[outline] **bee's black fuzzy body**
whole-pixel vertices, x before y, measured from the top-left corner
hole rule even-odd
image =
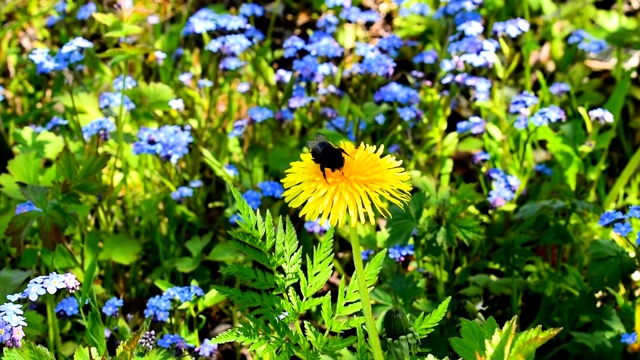
[[[344,149],[335,146],[328,141],[325,136],[318,134],[313,141],[308,141],[307,144],[311,152],[312,158],[315,163],[320,165],[320,168],[324,178],[326,181],[326,175],[325,170],[330,169],[333,171],[339,170],[343,168],[345,163],[344,155],[348,155]]]

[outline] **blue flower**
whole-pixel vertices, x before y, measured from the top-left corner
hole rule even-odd
[[[62,0],[55,4],[55,9],[58,13],[62,14],[66,13],[68,9],[68,5],[66,1]]]
[[[205,47],[205,49],[215,53],[221,52],[225,55],[238,56],[254,44],[244,35],[242,34],[232,34],[213,39]]]
[[[621,342],[627,345],[631,345],[636,343],[637,341],[637,335],[635,331],[634,332],[627,334],[628,333],[623,334],[621,338]]]
[[[79,305],[77,300],[74,296],[70,296],[63,299],[56,305],[55,310],[57,314],[69,317],[79,314]]]
[[[627,218],[633,218],[640,219],[640,206],[636,206],[638,205],[634,206],[630,206],[630,207],[627,213]]]
[[[228,137],[230,138],[237,137],[241,136],[244,132],[249,123],[249,119],[239,119],[241,120],[237,120],[234,122],[232,131],[229,133]]]
[[[325,14],[319,18],[316,24],[316,27],[321,30],[329,34],[331,34],[335,32],[339,23],[339,20],[335,15],[331,14]]]
[[[419,93],[415,90],[409,87],[400,84],[395,82],[392,82],[384,86],[374,93],[374,101],[377,103],[385,102],[390,103],[397,102],[404,105],[414,104],[418,103],[420,98]]]
[[[247,190],[243,195],[243,197],[247,202],[249,205],[253,210],[257,210],[261,204],[262,193],[261,195],[261,193],[254,190]]]
[[[45,24],[45,26],[49,28],[53,27],[56,24],[63,19],[64,19],[64,16],[59,16],[51,15],[46,19]]]
[[[12,332],[12,328],[9,324],[2,320],[0,320],[0,344],[8,342],[11,338]]]
[[[32,211],[42,211],[41,209],[37,207],[30,201],[25,202],[17,205],[15,209],[15,213],[14,214],[16,215]]]
[[[349,122],[348,125],[346,118],[342,116],[338,116],[328,122],[326,127],[330,130],[334,130],[340,132],[346,132],[347,136],[351,141],[355,141],[354,126],[353,122]],[[365,121],[360,121],[360,130],[365,129],[366,125]]]
[[[521,114],[528,115],[529,113],[528,108],[538,103],[538,98],[533,94],[527,91],[523,91],[523,92],[514,96],[511,101],[509,108],[509,112],[513,114]]]
[[[247,82],[240,82],[237,87],[236,89],[239,93],[243,94],[249,91],[250,89],[251,88],[249,83]]]
[[[625,237],[630,233],[633,231],[631,224],[627,221],[623,222],[619,222],[615,223],[613,227],[613,231],[617,234],[623,237]]]
[[[188,72],[185,72],[178,75],[178,80],[187,86],[191,86],[193,78],[194,75],[192,73]]]
[[[413,107],[409,106],[410,107],[397,107],[396,111],[400,117],[401,118],[405,121],[410,121],[416,119],[418,116],[418,110]]]
[[[249,24],[244,16],[239,16],[224,14],[218,14],[212,10],[205,8],[199,10],[188,19],[183,30],[183,35],[200,34],[215,30],[220,31],[236,31],[242,29],[246,29]]]
[[[392,34],[385,37],[379,39],[377,45],[376,43],[376,48],[387,53],[392,56],[397,56],[399,50],[404,44],[402,39],[398,35]]]
[[[395,245],[394,246],[389,248],[389,257],[395,261],[398,262],[403,262],[406,258],[406,257],[414,255],[414,244],[410,244],[405,246]]]
[[[189,153],[189,145],[193,142],[193,138],[190,133],[190,128],[183,129],[179,126],[173,125],[166,125],[157,129],[153,129],[142,127],[138,133],[138,140],[133,145],[133,152],[135,155],[146,154],[158,155],[163,160],[168,160],[174,164],[185,155]]]
[[[388,55],[377,52],[374,51],[366,54],[361,63],[357,63],[353,65],[352,72],[360,74],[376,74],[374,75],[389,77],[393,75],[396,64],[394,60]]]
[[[505,205],[507,201],[513,200],[515,197],[515,193],[520,186],[520,180],[515,176],[506,174],[505,172],[499,169],[491,169],[488,171],[488,175],[492,180],[492,189],[489,193],[489,201],[493,207],[501,207]]]
[[[226,57],[220,62],[219,67],[220,69],[233,71],[245,65],[245,62],[242,61],[236,57]]]
[[[116,297],[112,297],[112,298],[108,300],[105,304],[102,309],[102,311],[106,316],[110,316],[117,317],[118,312],[119,308],[123,306],[123,300]]]
[[[295,56],[299,50],[303,49],[306,46],[305,41],[296,35],[292,35],[284,41],[283,45],[284,53],[284,58],[290,58]]]
[[[30,282],[22,294],[22,296],[29,299],[30,301],[35,302],[38,298],[40,296],[44,295],[46,292],[45,288],[40,283]]]
[[[181,201],[189,197],[192,197],[194,192],[192,188],[185,186],[180,186],[173,192],[171,194],[172,199],[176,201]]]
[[[613,123],[614,121],[614,117],[612,113],[608,110],[603,108],[598,108],[589,111],[588,114],[591,120],[594,121],[598,120],[601,124],[609,123]]]
[[[292,111],[288,109],[285,108],[278,111],[275,116],[276,120],[283,121],[289,121],[294,119],[294,116]]]
[[[185,350],[192,346],[186,343],[186,340],[177,334],[165,334],[162,338],[157,341],[157,345],[163,348],[168,349],[172,347],[179,350]]]
[[[32,50],[28,57],[36,66],[36,70],[37,74],[47,74],[61,67],[57,62],[55,58],[50,55],[50,50],[46,48],[38,48],[33,50]]]
[[[341,18],[351,23],[370,23],[377,22],[380,18],[380,14],[373,10],[365,10],[365,11],[353,6],[348,7],[344,7],[339,16]]]
[[[97,11],[97,7],[96,6],[93,2],[89,2],[79,8],[76,17],[79,20],[87,20],[91,15]]]
[[[310,233],[321,235],[324,235],[328,229],[329,229],[330,225],[328,221],[326,221],[322,224],[317,220],[313,221],[306,221],[304,225],[305,229]]]
[[[238,170],[237,167],[231,164],[226,164],[225,166],[224,164],[224,169],[230,176],[234,177],[240,174]]]
[[[207,88],[212,86],[213,84],[213,82],[211,80],[207,79],[199,79],[197,82],[197,86],[200,88]]]
[[[550,93],[556,96],[561,96],[566,93],[570,92],[570,87],[567,83],[561,82],[554,82],[549,88]]]
[[[236,225],[240,222],[242,222],[242,219],[240,215],[240,214],[235,213],[237,214],[233,214],[229,219],[229,223]]]
[[[367,249],[366,250],[362,250],[361,253],[362,260],[365,261],[369,260],[369,257],[375,253],[373,250]]]
[[[538,110],[530,119],[532,123],[536,126],[541,126],[546,125],[560,121],[564,121],[566,119],[565,112],[560,108],[552,104],[551,106]]]
[[[341,57],[343,53],[343,49],[333,37],[325,33],[324,36],[320,36],[310,39],[311,42],[305,46],[305,50],[307,50],[311,56],[322,56],[330,58],[334,58]]]
[[[239,13],[244,16],[247,17],[255,16],[256,17],[262,17],[264,14],[264,9],[261,5],[255,4],[245,3],[240,6]]]
[[[325,3],[327,7],[331,9],[332,8],[340,6],[342,7],[346,7],[351,6],[351,0],[325,0]]]
[[[176,99],[169,100],[168,104],[173,110],[180,111],[184,111],[185,107],[184,101],[180,98],[176,98]]]
[[[203,184],[202,180],[196,179],[195,180],[191,180],[189,183],[189,187],[194,188],[199,188],[203,186]]]
[[[473,154],[472,160],[475,165],[476,163],[476,165],[482,162],[487,161],[490,159],[490,155],[489,153],[484,151],[480,151],[480,152]]]
[[[169,313],[173,306],[171,301],[177,301],[181,304],[185,302],[191,301],[196,297],[200,297],[204,295],[202,289],[197,286],[191,285],[193,286],[177,287],[169,288],[161,295],[154,296],[147,301],[147,306],[144,312],[145,318],[151,318],[156,321],[167,322],[169,317]]]
[[[383,125],[386,120],[384,114],[381,113],[381,114],[376,115],[374,119],[375,122],[380,125]]]
[[[469,131],[473,134],[480,134],[484,133],[485,129],[486,123],[483,119],[477,116],[472,116],[467,120],[458,122],[456,126],[456,131],[461,134]]]
[[[99,106],[101,109],[108,108],[106,107],[117,109],[122,105],[123,109],[129,111],[135,109],[135,104],[131,101],[129,97],[120,92],[105,92],[100,95],[99,100]]]
[[[433,64],[437,62],[438,58],[438,53],[434,50],[427,50],[429,51],[424,51],[420,53],[413,57],[413,60],[414,64],[421,64],[419,63],[428,64]]]
[[[406,17],[412,15],[412,14],[422,16],[428,16],[431,11],[430,7],[424,3],[413,3],[408,7],[401,7],[399,11],[399,17]],[[399,6],[402,4],[398,4]]]
[[[571,34],[567,41],[570,44],[578,44],[578,48],[584,51],[593,53],[598,54],[603,51],[608,47],[606,41],[602,40],[598,40],[584,30],[580,29]]]
[[[318,62],[315,56],[307,55],[300,60],[293,60],[293,69],[299,73],[300,80],[305,81],[312,81],[314,78],[318,69]]]
[[[273,111],[268,108],[264,107],[257,106],[248,110],[248,114],[250,118],[254,121],[258,123],[260,123],[271,118],[273,118],[274,114]]]
[[[544,164],[536,164],[534,167],[534,171],[537,171],[535,172],[540,173],[550,177],[551,175],[552,177],[553,172],[551,169]]]
[[[4,95],[5,89],[3,86],[0,86],[0,102],[1,102],[5,99]]]
[[[119,75],[113,82],[113,86],[114,90],[118,91],[122,91],[127,90],[134,88],[138,85],[135,79],[128,75],[126,77],[123,75]]]
[[[60,126],[67,125],[68,121],[56,116],[54,116],[45,126],[46,130],[50,131]]]
[[[601,216],[598,222],[598,225],[603,226],[607,226],[614,222],[618,220],[621,220],[626,218],[620,211],[616,211],[610,210],[612,211],[607,211],[601,215]]]
[[[274,181],[264,181],[257,184],[257,186],[262,192],[264,196],[271,196],[278,199],[282,198],[284,190],[283,186],[281,183]]]
[[[100,118],[93,121],[87,125],[82,128],[83,137],[87,140],[93,136],[97,134],[104,140],[107,140],[109,137],[109,133],[116,130],[115,124],[107,118]]]
[[[207,339],[204,339],[200,346],[201,347],[196,348],[195,351],[199,355],[203,357],[212,357],[215,351],[217,351],[218,345],[216,344],[212,344],[210,343],[210,339],[206,338]]]
[[[462,33],[466,36],[471,36],[473,37],[481,35],[483,33],[484,29],[481,22],[476,20],[469,20],[462,23],[457,26],[457,30]],[[495,32],[495,25],[494,30]]]
[[[499,35],[504,33],[505,34],[512,38],[515,38],[520,35],[529,31],[530,25],[525,19],[519,18],[511,19],[504,22],[498,22],[494,23],[493,29],[493,33]]]

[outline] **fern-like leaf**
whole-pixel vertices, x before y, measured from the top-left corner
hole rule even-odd
[[[232,264],[220,270],[220,272],[226,275],[230,275],[235,277],[242,282],[250,284],[254,288],[263,290],[264,289],[271,289],[276,287],[277,282],[275,276],[270,273],[260,269],[237,264]]]
[[[428,315],[421,313],[419,317],[414,321],[413,326],[414,330],[418,333],[421,338],[426,336],[432,332],[439,322],[443,319],[446,314],[451,298],[452,297],[448,297],[433,311]]]
[[[333,228],[330,228],[325,235],[318,246],[314,250],[312,260],[307,257],[307,272],[306,277],[302,274],[300,274],[300,281],[303,297],[306,299],[311,297],[324,286],[331,276],[333,270],[333,266],[332,262],[333,258],[333,254],[332,250],[333,246]]]

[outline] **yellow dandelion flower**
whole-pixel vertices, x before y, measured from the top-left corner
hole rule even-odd
[[[299,207],[304,204],[300,214],[308,220],[319,220],[323,223],[328,220],[332,226],[343,224],[347,213],[351,218],[353,227],[358,221],[365,224],[367,215],[371,224],[376,224],[372,204],[380,214],[386,217],[390,215],[386,205],[382,202],[383,198],[401,207],[410,200],[411,185],[407,183],[411,178],[401,166],[403,162],[390,155],[382,156],[384,149],[383,144],[379,147],[362,144],[357,148],[351,143],[341,141],[340,146],[346,152],[344,168],[334,171],[326,169],[326,181],[319,166],[314,162],[310,153],[301,154],[302,161],[293,162],[282,182],[286,190],[283,195],[287,203],[294,207]]]

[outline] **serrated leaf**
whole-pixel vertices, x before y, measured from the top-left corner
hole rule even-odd
[[[30,341],[26,340],[27,341],[23,341],[21,348],[9,348],[5,347],[3,353],[2,360],[55,360],[55,357],[50,353],[48,349],[40,345],[37,345]]]
[[[134,358],[139,342],[143,335],[147,330],[146,326],[143,322],[143,326],[135,332],[129,336],[126,340],[122,341],[118,347],[114,360],[128,360]]]
[[[258,268],[237,264],[231,264],[221,269],[220,272],[233,277],[243,283],[245,283],[256,289],[271,289],[276,287],[276,280],[274,275]]]
[[[30,211],[28,212],[16,215],[11,219],[7,228],[5,232],[5,236],[10,237],[15,241],[21,241],[25,239],[27,232],[31,227],[34,222],[43,214],[39,211]]]
[[[428,315],[425,316],[422,312],[419,317],[414,321],[413,326],[414,330],[418,333],[420,337],[423,337],[434,331],[434,329],[437,325],[444,317],[446,315],[449,303],[450,303],[451,297],[448,297],[438,305],[438,307]]]
[[[606,286],[615,287],[621,280],[625,276],[629,275],[635,271],[635,263],[626,250],[611,240],[596,240],[591,245],[587,253],[589,260],[587,272],[587,276],[591,285],[596,291],[604,289]]]
[[[92,360],[99,359],[99,355],[97,349],[94,347],[89,347],[91,348],[84,346],[77,348],[73,358],[75,360]]]
[[[542,326],[538,326],[538,327],[519,333],[516,338],[511,355],[512,358],[518,360],[524,360],[534,355],[537,348],[538,348],[560,332],[563,328],[555,328],[542,331]]]
[[[306,279],[302,273],[300,279],[302,293],[304,298],[309,298],[324,286],[331,276],[333,269],[333,251],[333,229],[330,228],[320,242],[320,244],[313,250],[313,259],[311,260],[307,257],[307,270]]]
[[[42,160],[38,158],[36,153],[30,152],[31,153],[18,154],[14,159],[10,160],[7,166],[7,170],[11,175],[14,181],[18,182],[19,181],[29,184],[38,185],[39,181],[40,168]]]

